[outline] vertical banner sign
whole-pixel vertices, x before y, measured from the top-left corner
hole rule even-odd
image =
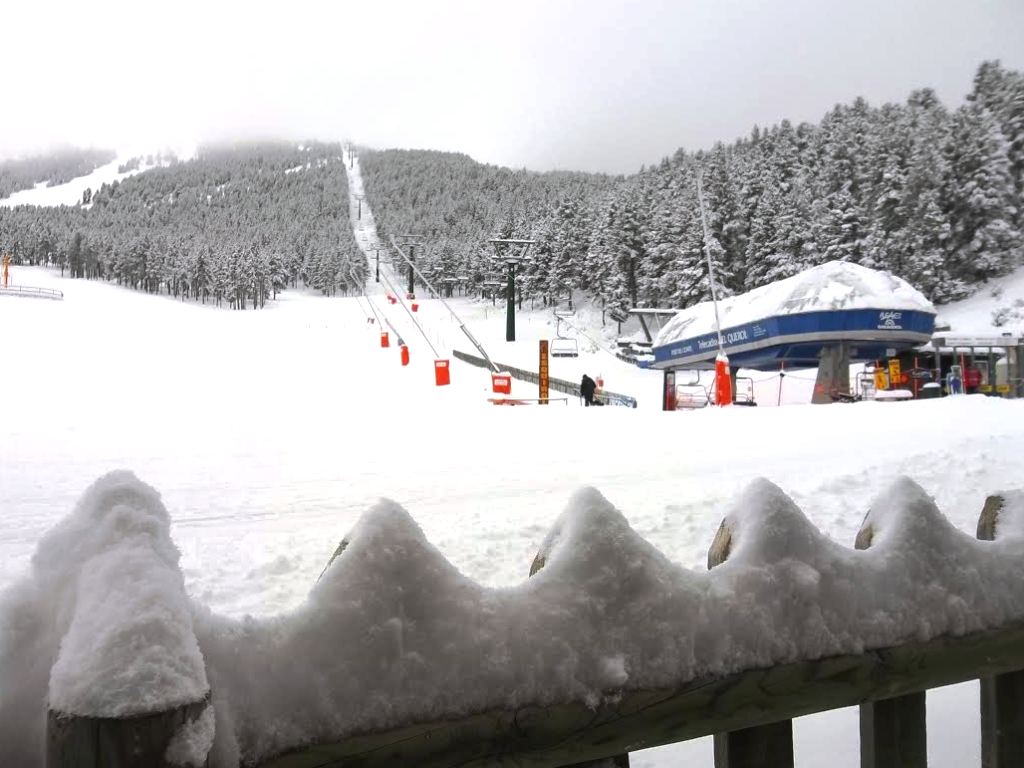
[[[548,340],[539,340],[539,398],[540,404],[548,404],[549,400],[549,357]]]
[[[889,381],[892,388],[896,388],[899,384],[901,380],[901,370],[900,361],[895,358],[889,360],[888,369],[889,367]]]
[[[677,406],[676,397],[675,372],[667,369],[664,373],[664,384],[663,411],[675,411]]]
[[[881,368],[876,368],[874,372],[874,383],[875,389],[880,391],[887,389],[887,376],[885,370]]]

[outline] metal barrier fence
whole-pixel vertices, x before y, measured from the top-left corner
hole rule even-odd
[[[534,384],[539,384],[539,374],[531,371],[513,366],[507,366],[501,363],[493,363],[502,371],[507,372],[515,378]],[[580,397],[580,383],[557,378],[549,377],[549,388],[573,396]],[[604,401],[612,404],[635,408],[638,406],[636,398],[619,393],[603,390],[600,395]],[[482,358],[462,352],[458,350],[453,350],[453,356],[460,361],[482,368],[490,368],[489,363]]]
[[[44,298],[58,300],[63,300],[64,297],[62,291],[54,289],[28,286],[9,286],[5,287],[0,287],[0,296],[5,295],[35,298]]]

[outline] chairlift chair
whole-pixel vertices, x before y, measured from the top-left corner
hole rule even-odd
[[[677,381],[676,388],[676,410],[693,410],[705,408],[713,402],[712,395],[708,388],[700,382],[700,373],[690,372],[696,374],[688,381]]]
[[[754,396],[754,382],[751,377],[741,376],[737,376],[735,380],[736,382],[736,389],[733,394],[733,402],[736,405],[749,406],[757,406]]]
[[[556,338],[551,340],[549,349],[551,357],[558,357],[575,358],[579,356],[578,345],[576,339],[568,338]]]
[[[569,357],[574,358],[579,356],[579,352],[577,339],[563,335],[561,328],[563,316],[558,314],[556,309],[556,338],[552,339],[549,348],[550,355],[553,357]]]
[[[706,387],[698,383],[690,383],[676,385],[676,410],[694,410],[704,408],[711,404],[711,395]]]
[[[576,312],[572,306],[563,304],[564,305],[557,305],[553,310],[554,315],[559,318],[563,318],[575,316]]]

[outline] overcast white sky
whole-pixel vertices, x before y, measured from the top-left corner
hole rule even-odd
[[[230,3],[215,0],[155,2],[5,0],[1,18],[0,157],[60,142],[113,147],[127,151],[184,146],[211,139],[262,136],[348,138],[376,147],[423,147],[463,151],[482,161],[540,169],[560,168],[631,172],[682,147],[694,149],[746,134],[754,124],[819,119],[833,104],[862,95],[874,103],[903,99],[914,87],[933,86],[947,104],[959,104],[981,59],[1000,58],[1008,67],[1024,69],[1024,0],[507,0],[503,3],[444,0],[287,1]]]

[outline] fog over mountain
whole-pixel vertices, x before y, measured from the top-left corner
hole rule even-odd
[[[504,6],[455,0],[320,4],[303,0],[286,4],[202,3],[192,0],[156,8],[115,0],[84,4],[62,0],[53,4],[19,4],[5,10],[5,122],[0,137],[0,158],[63,143],[113,148],[132,154],[227,139],[353,139],[370,146],[462,151],[480,161],[534,169],[633,172],[684,147],[692,151],[748,135],[754,125],[818,120],[830,107],[861,96],[874,104],[904,100],[911,90],[928,85],[949,105],[963,100],[979,61],[997,59],[1014,70],[1024,67],[1024,4],[1014,0],[965,3],[954,0],[865,1],[807,0],[760,4],[713,0],[622,2],[610,0],[527,0]]]

